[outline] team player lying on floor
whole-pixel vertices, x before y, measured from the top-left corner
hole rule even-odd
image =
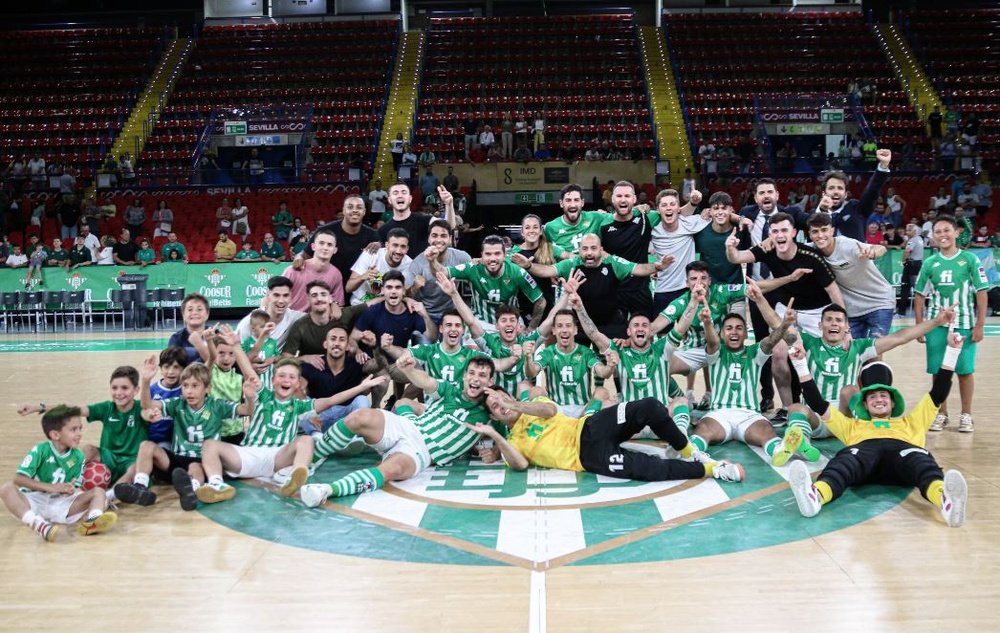
[[[531,234],[532,248],[511,257],[501,237],[484,238],[482,260],[451,265],[439,252],[450,244],[447,223],[431,222],[419,288],[395,268],[380,274],[381,289],[352,311],[331,306],[326,282],[305,284],[311,312],[304,315],[286,309],[296,282],[280,276],[270,279],[265,304],[238,329],[206,327],[208,302],[195,294],[185,299],[182,343],[146,360],[140,370],[121,366],[111,376],[111,401],[76,408],[21,405],[18,413],[42,412],[46,441],[35,447],[0,496],[12,513],[48,540],[58,533],[57,524],[81,521],[81,533],[99,533],[114,526],[113,501],[147,506],[157,501],[151,482],[172,482],[184,510],[231,499],[237,492],[224,478],[273,478],[287,497],[299,494],[307,505],[368,491],[470,455],[521,469],[531,465],[647,480],[709,477],[741,482],[744,468],[709,457],[708,447],[734,439],[759,448],[777,468],[791,462],[793,487],[804,514],[814,513],[850,486],[870,481],[907,483],[941,506],[949,525],[961,525],[966,502],[964,480],[956,473],[942,474],[923,448],[924,433],[940,422],[951,373],[959,373],[963,387],[963,414],[970,406],[975,343],[982,338],[983,273],[954,250],[954,224],[940,217],[933,228],[941,248],[940,263],[918,281],[918,324],[891,334],[868,308],[881,309],[886,288],[869,261],[880,252],[834,233],[840,220],[820,212],[806,219],[762,210],[766,240],[748,251],[717,227],[737,227],[728,198],[712,196],[713,225],[692,219],[681,236],[675,216],[690,213],[669,190],[657,198],[663,209],[633,208],[634,186],[617,183],[615,213],[583,212],[579,187],[561,192],[562,218]],[[864,381],[863,365],[903,343],[928,338],[928,371],[935,374],[934,389],[908,416],[885,378]],[[759,406],[761,371],[770,356],[788,351],[808,405],[788,406],[788,429],[779,437]],[[379,454],[380,462],[327,483],[308,483],[319,464],[366,444]],[[694,374],[699,368],[709,371],[704,416],[692,421],[691,402],[670,376]],[[733,264],[764,264],[772,273],[755,282],[714,284],[711,272],[724,269],[722,250]],[[832,435],[848,444],[812,486],[803,467],[821,456],[811,440]],[[602,238],[622,250],[621,234],[631,227],[657,251],[649,260],[607,254]],[[683,285],[661,298],[659,315],[628,309],[653,304],[648,276],[668,273]],[[110,486],[77,492],[84,461],[103,462],[111,472]],[[294,359],[281,348],[296,316],[306,320],[310,351]],[[749,346],[743,307],[748,300],[766,324],[766,334]],[[659,438],[671,447],[662,455],[635,451],[621,445],[636,436]],[[692,234],[711,229],[712,264],[693,260]],[[79,445],[82,419],[104,423],[99,446]],[[370,393],[375,404],[393,381],[399,387],[386,410],[355,401]],[[806,221],[816,249],[794,244],[796,228]],[[559,291],[549,306],[534,279],[553,280]],[[870,338],[848,338],[848,330],[866,317]],[[430,283],[436,287],[433,314],[418,300]],[[404,256],[408,237],[389,230],[393,246]],[[552,264],[537,261],[544,252],[558,252]],[[459,281],[471,289],[471,306],[460,293]],[[782,394],[791,399],[790,384],[779,384]],[[971,417],[963,416],[962,430],[971,430]],[[308,385],[299,362],[308,364]]]

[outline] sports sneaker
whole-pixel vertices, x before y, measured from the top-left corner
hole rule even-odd
[[[799,448],[799,452],[808,462],[817,462],[822,455],[821,451],[804,438]]]
[[[47,542],[54,542],[59,531],[59,527],[40,518],[36,518],[29,527]]]
[[[308,470],[305,466],[299,466],[293,470],[288,481],[281,487],[280,491],[283,496],[290,497],[294,496],[305,483],[308,479],[309,475]]]
[[[199,501],[210,504],[230,500],[236,495],[236,489],[232,486],[224,483],[217,486],[209,484],[200,486],[195,492],[195,495]]]
[[[692,408],[700,411],[706,411],[710,409],[711,405],[711,394],[707,391],[702,397],[700,401]]]
[[[147,487],[133,483],[128,483],[124,482],[115,485],[113,489],[116,499],[123,503],[134,504],[142,506],[148,506],[153,505],[156,501],[157,495]]]
[[[787,423],[788,414],[787,409],[783,408],[779,408],[773,415],[770,419],[771,427],[779,428],[784,427]]]
[[[812,517],[820,512],[822,505],[820,495],[813,484],[809,471],[804,462],[798,461],[792,463],[789,470],[789,483],[800,512],[805,517]]]
[[[185,511],[193,511],[197,506],[198,502],[198,498],[196,494],[190,477],[185,469],[178,467],[173,470],[171,474],[171,479],[174,489],[178,492],[181,508]]]
[[[82,536],[87,536],[101,533],[109,531],[117,522],[117,515],[113,512],[107,511],[92,520],[85,520],[80,522],[77,528],[77,532]]]
[[[961,527],[964,523],[968,492],[967,483],[962,474],[956,470],[947,470],[944,476],[944,487],[941,510],[942,515],[949,527]]]
[[[707,452],[696,449],[694,449],[690,457],[690,461],[697,462],[704,464],[715,464],[720,462],[715,459],[709,454]]]
[[[771,460],[772,465],[779,467],[784,466],[789,460],[798,450],[803,440],[803,433],[801,429],[797,427],[789,427],[785,433],[781,444],[777,450],[773,453]]]
[[[774,403],[773,399],[769,398],[763,398],[760,402],[760,413],[765,414],[770,411],[774,408]]]
[[[929,428],[928,431],[938,432],[943,430],[945,426],[947,426],[949,422],[949,419],[947,415],[942,413],[938,413]]]
[[[739,482],[744,480],[745,476],[745,472],[743,466],[737,463],[725,462],[717,462],[713,469],[713,477],[718,480],[730,482]]]
[[[974,432],[974,427],[972,415],[967,413],[963,413],[960,415],[960,419],[958,427],[958,432],[965,433],[970,433]]]
[[[308,507],[317,507],[325,502],[332,493],[332,487],[328,484],[306,484],[300,488],[300,497],[303,503]]]

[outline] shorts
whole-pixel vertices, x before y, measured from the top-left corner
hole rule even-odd
[[[926,336],[926,372],[934,375],[940,369],[947,346],[947,337],[950,329],[942,325],[931,330]],[[973,374],[975,369],[975,361],[977,344],[971,341],[971,330],[965,329],[954,329],[964,337],[962,349],[955,367],[955,372],[958,376]]]
[[[196,463],[201,464],[201,456],[196,457],[180,456],[169,450],[165,450],[169,460],[168,466],[164,471],[154,466],[152,475],[152,479],[158,482],[167,483],[171,483],[171,473],[177,468],[181,468],[187,471],[190,465]]]
[[[239,472],[226,471],[226,475],[235,478],[248,478],[271,477],[275,474],[275,458],[282,447],[253,447],[235,446],[241,462],[241,466]]]
[[[820,328],[821,315],[826,306],[818,308],[803,310],[796,309],[796,327],[801,331],[807,332],[817,337],[822,337],[822,332]],[[786,307],[783,303],[778,303],[775,307],[775,311],[780,318],[784,318]]]
[[[25,491],[21,491],[27,500],[31,510],[45,520],[53,523],[72,524],[80,520],[85,512],[80,512],[70,516],[69,512],[76,499],[84,492],[78,491],[70,495],[53,494],[37,491]]]
[[[757,421],[766,419],[761,413],[748,409],[736,408],[708,410],[698,422],[700,423],[707,418],[715,419],[725,430],[725,437],[723,441],[729,441],[733,439],[746,443],[745,434],[748,428]]]
[[[99,447],[100,461],[111,470],[111,478],[113,483],[121,478],[126,472],[135,462],[136,456],[123,456],[116,454],[105,448]]]
[[[391,412],[382,411],[384,422],[383,438],[378,443],[368,445],[385,458],[394,454],[402,454],[411,458],[416,466],[415,475],[429,467],[432,462],[428,447],[413,420]]]
[[[693,348],[678,350],[673,353],[673,357],[683,362],[689,369],[693,373],[707,366],[707,354],[704,347]]]
[[[582,417],[588,405],[562,404],[557,405],[559,412],[568,417],[576,419]]]
[[[877,309],[866,314],[848,318],[852,338],[856,339],[869,338],[878,338],[889,334],[895,312],[895,308],[885,308],[881,309]]]

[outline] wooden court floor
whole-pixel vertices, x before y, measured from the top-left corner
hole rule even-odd
[[[961,468],[970,485],[967,525],[960,529],[947,529],[934,509],[915,492],[890,510],[854,525],[780,544],[717,555],[653,562],[535,567],[392,561],[293,547],[231,529],[199,512],[181,513],[172,491],[164,488],[160,503],[150,508],[124,507],[115,532],[48,545],[7,513],[0,520],[0,630],[5,631],[461,631],[709,631],[937,631],[994,630],[1000,592],[1000,335],[981,343],[977,368],[976,433],[966,435],[950,430],[931,436],[928,446],[944,468]],[[106,399],[109,372],[118,364],[139,364],[149,350],[88,351],[87,340],[114,342],[121,334],[72,334],[0,336],[0,479],[9,480],[26,451],[42,438],[37,416],[18,418],[14,406],[21,401],[88,403]],[[909,406],[929,387],[920,345],[913,344],[887,355]],[[61,351],[9,351],[11,345],[58,340]],[[99,424],[86,428],[84,441],[98,443]],[[949,403],[957,419],[957,383]],[[240,496],[224,511],[240,513]],[[360,529],[337,538],[366,538]],[[787,514],[786,521],[807,521]],[[823,514],[838,512],[834,503]]]

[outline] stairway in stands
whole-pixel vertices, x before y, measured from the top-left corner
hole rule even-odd
[[[409,139],[413,125],[425,48],[425,34],[421,31],[412,30],[403,34],[390,87],[374,173],[383,183],[386,188],[396,181],[390,150],[392,140],[396,138],[397,134],[402,133],[404,139]]]
[[[639,38],[656,136],[659,142],[659,159],[670,161],[672,174],[682,175],[685,169],[693,169],[692,153],[685,130],[682,105],[679,98],[664,36],[661,28],[652,26],[643,26],[638,29]]]

